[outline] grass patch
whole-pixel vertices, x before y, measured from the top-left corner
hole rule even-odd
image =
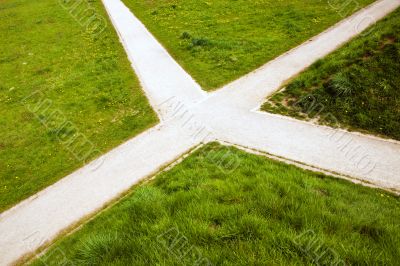
[[[319,261],[320,265],[335,258],[349,264],[375,264],[392,265],[397,263],[399,257],[400,229],[397,222],[400,217],[400,205],[399,198],[376,189],[369,188],[308,171],[260,156],[249,154],[232,147],[226,147],[213,143],[200,149],[170,170],[161,174],[153,180],[136,188],[124,199],[98,216],[71,235],[58,241],[46,254],[32,265],[53,265],[53,263],[72,262],[78,265],[194,265],[196,261],[204,264],[210,261],[214,265],[265,265],[269,264],[290,265],[309,264],[315,261],[320,254],[325,253]]]
[[[292,116],[303,119],[314,119],[322,123],[389,137],[395,139],[400,140],[400,13],[400,8],[367,31],[371,34],[358,37],[337,51],[312,65],[310,68],[288,83],[285,89],[275,94],[262,106],[262,110],[275,113]]]
[[[0,47],[0,212],[62,178],[100,154],[112,148],[157,122],[157,118],[148,103],[131,68],[124,51],[112,26],[108,20],[100,1],[89,1],[90,5],[96,13],[107,21],[106,29],[100,34],[95,35],[79,23],[60,3],[67,4],[68,1],[43,0],[39,1],[20,0],[0,1],[0,31],[2,38]],[[84,156],[84,161],[80,159],[83,155],[71,152],[74,148],[86,152],[80,145],[89,145],[89,141],[98,152]],[[78,137],[77,141],[67,144],[62,142],[71,141],[74,137]],[[62,125],[63,121],[71,121],[68,125]]]
[[[177,61],[194,77],[205,90],[215,89],[251,71],[324,30],[360,8],[373,2],[373,0],[360,0],[350,3],[344,0],[327,1],[315,0],[289,0],[285,1],[265,0],[256,1],[240,0],[233,1],[227,0],[200,1],[194,0],[150,1],[146,0],[123,0],[126,4],[135,14],[163,44]]]

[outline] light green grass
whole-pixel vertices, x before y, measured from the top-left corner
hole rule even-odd
[[[261,108],[266,111],[293,116],[303,119],[316,119],[322,123],[385,136],[400,140],[400,8],[381,22],[366,31],[367,35],[359,37],[324,59],[317,62],[306,71],[287,84],[286,89],[273,95]]]
[[[373,2],[373,0],[360,0],[352,2],[341,0],[326,1],[322,0],[261,0],[257,1],[239,0],[234,1],[226,0],[201,1],[197,0],[169,0],[159,1],[137,0],[124,0],[124,2],[147,27],[162,43],[182,66],[194,77],[205,90],[215,89],[251,71],[326,29],[361,7]]]
[[[83,165],[100,154],[92,153],[85,161],[77,160],[72,152],[60,140],[60,134],[71,140],[74,135],[84,134],[101,153],[108,150],[156,123],[157,119],[147,101],[131,68],[123,49],[113,28],[108,20],[106,29],[99,35],[93,35],[83,27],[60,5],[58,0],[0,0],[0,192],[0,212],[51,184]],[[65,120],[74,123],[68,129],[57,132],[62,127],[50,118],[51,113],[58,110],[65,116]],[[42,115],[38,112],[30,112],[28,107],[35,106],[44,99],[50,99],[51,107]],[[89,1],[98,15],[108,19],[100,1]],[[29,97],[34,91],[41,91],[42,97]],[[48,127],[41,124],[39,118],[43,120],[49,119]],[[28,96],[27,101],[21,101]]]
[[[135,188],[127,197],[95,218],[73,234],[55,243],[45,255],[36,261],[33,265],[53,265],[67,261],[80,265],[208,265],[194,263],[200,258],[215,265],[296,265],[309,264],[324,251],[327,255],[319,263],[335,255],[347,264],[370,265],[394,265],[398,263],[400,240],[400,203],[399,198],[376,189],[372,189],[305,170],[218,144],[209,144],[194,153],[178,165],[147,183]]]

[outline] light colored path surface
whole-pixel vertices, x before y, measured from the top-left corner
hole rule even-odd
[[[396,142],[386,141],[376,138],[322,126],[317,126],[310,123],[299,121],[281,116],[258,112],[246,112],[233,108],[219,109],[215,113],[213,107],[208,106],[207,111],[204,115],[205,120],[213,114],[213,119],[208,121],[208,126],[218,139],[230,143],[257,150],[315,167],[326,171],[356,178],[383,188],[400,191],[400,144]]]
[[[317,36],[243,77],[212,93],[206,101],[197,107],[196,113],[201,114],[203,120],[218,139],[228,142],[265,152],[336,173],[357,178],[384,188],[400,190],[400,142],[394,141],[388,141],[370,136],[319,126],[289,118],[260,112],[248,111],[257,109],[264,102],[266,97],[274,92],[287,80],[299,73],[317,60],[330,53],[400,6],[400,0],[381,0],[358,12]]]
[[[215,138],[266,152],[292,160],[365,180],[386,188],[394,187],[400,191],[400,146],[398,142],[391,142],[354,133],[348,133],[273,115],[250,111],[259,105],[266,96],[278,88],[284,80],[294,75],[357,34],[353,27],[371,13],[377,20],[400,5],[400,0],[382,0],[353,16],[330,30],[271,62],[254,72],[212,94],[205,94],[193,80],[168,54],[165,50],[119,0],[102,0],[118,32],[130,59],[154,108],[158,110],[163,122],[158,126],[125,143],[97,160],[2,214],[0,218],[0,265],[7,265],[55,238],[62,230],[95,211],[142,179],[156,172],[161,167],[177,158],[202,141],[209,141]],[[364,161],[356,160],[360,158],[368,157]]]
[[[248,109],[252,109],[261,105],[265,100],[266,96],[271,94],[287,80],[299,73],[306,68],[319,59],[334,51],[340,46],[347,42],[377,21],[396,9],[400,4],[400,0],[380,0],[351,16],[329,29],[301,45],[273,60],[256,70],[213,93],[217,101],[224,99],[228,103],[234,106]]]
[[[120,0],[103,0],[104,5],[115,28],[118,33],[134,69],[144,89],[153,108],[158,112],[163,120],[170,109],[162,108],[162,103],[173,97],[178,97],[180,102],[187,106],[199,101],[207,95],[195,81],[174,60],[156,39],[147,30],[144,26],[130,11]]]
[[[160,168],[176,159],[195,145],[196,141],[184,130],[179,127],[175,121],[171,121],[166,125],[160,125],[120,146],[83,168],[44,190],[1,215],[0,222],[0,264],[5,265],[17,259],[22,255],[35,250],[47,241],[52,239],[63,229],[77,222],[85,216],[94,212],[139,181],[145,177],[157,172]]]

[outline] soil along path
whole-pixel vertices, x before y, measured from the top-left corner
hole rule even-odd
[[[91,214],[144,178],[156,173],[164,165],[173,161],[199,143],[217,139],[234,143],[280,156],[295,161],[333,172],[357,178],[388,189],[393,188],[400,192],[400,144],[355,133],[347,133],[341,137],[342,131],[314,125],[291,119],[251,111],[269,94],[278,88],[283,81],[294,75],[357,34],[353,29],[367,13],[377,20],[400,6],[400,1],[382,0],[346,20],[310,41],[291,51],[256,71],[218,91],[207,96],[193,80],[168,54],[165,50],[119,0],[102,0],[118,32],[131,61],[154,108],[158,110],[163,122],[158,126],[129,141],[60,181],[5,212],[0,215],[0,265],[11,264],[26,254],[35,251],[45,243],[54,239],[58,234],[84,217]],[[360,146],[368,157],[362,161],[356,156],[348,141],[349,136],[356,147]]]

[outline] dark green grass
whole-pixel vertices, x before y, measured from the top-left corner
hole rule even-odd
[[[66,120],[72,122],[76,130],[62,133],[70,134],[70,139],[79,133],[84,134],[100,152],[104,152],[156,123],[157,119],[145,97],[132,70],[116,34],[109,21],[106,30],[99,35],[93,35],[83,27],[60,5],[58,0],[12,0],[6,1],[0,0],[0,212],[5,209],[65,176],[85,163],[77,159],[59,140],[58,132],[60,124],[54,123],[48,127],[42,125],[35,113],[30,112],[26,107],[35,105],[43,99],[50,99],[51,107],[39,118],[47,120],[52,112],[58,110],[64,115]],[[89,1],[98,14],[107,19],[100,1]],[[37,90],[42,91],[42,98],[31,97],[26,101],[21,101]],[[99,155],[98,153],[86,158],[86,162]]]
[[[215,89],[251,71],[324,30],[359,8],[373,2],[373,0],[358,0],[356,5],[352,2],[348,5],[349,1],[343,0],[324,1],[320,0],[288,0],[284,1],[268,0],[251,1],[245,0],[217,0],[209,1],[187,0],[150,1],[146,0],[123,0],[135,14],[164,45],[175,58],[199,83],[206,90]],[[336,11],[340,9],[340,14]]]
[[[202,258],[216,265],[289,265],[310,264],[322,252],[339,257],[347,264],[369,265],[373,264],[396,265],[400,256],[400,230],[398,222],[400,218],[400,205],[399,198],[376,189],[369,188],[300,169],[296,167],[244,152],[233,148],[210,144],[191,155],[178,165],[147,183],[135,188],[129,195],[69,236],[60,240],[42,257],[33,264],[38,265],[54,265],[63,261],[73,262],[77,265],[195,265],[195,261]],[[319,261],[321,266],[327,255]]]
[[[400,8],[384,20],[366,31],[371,34],[359,37],[334,53],[319,61],[286,85],[286,89],[273,95],[261,108],[265,111],[292,116],[303,119],[316,119],[323,123],[371,133],[381,135],[400,140]]]

